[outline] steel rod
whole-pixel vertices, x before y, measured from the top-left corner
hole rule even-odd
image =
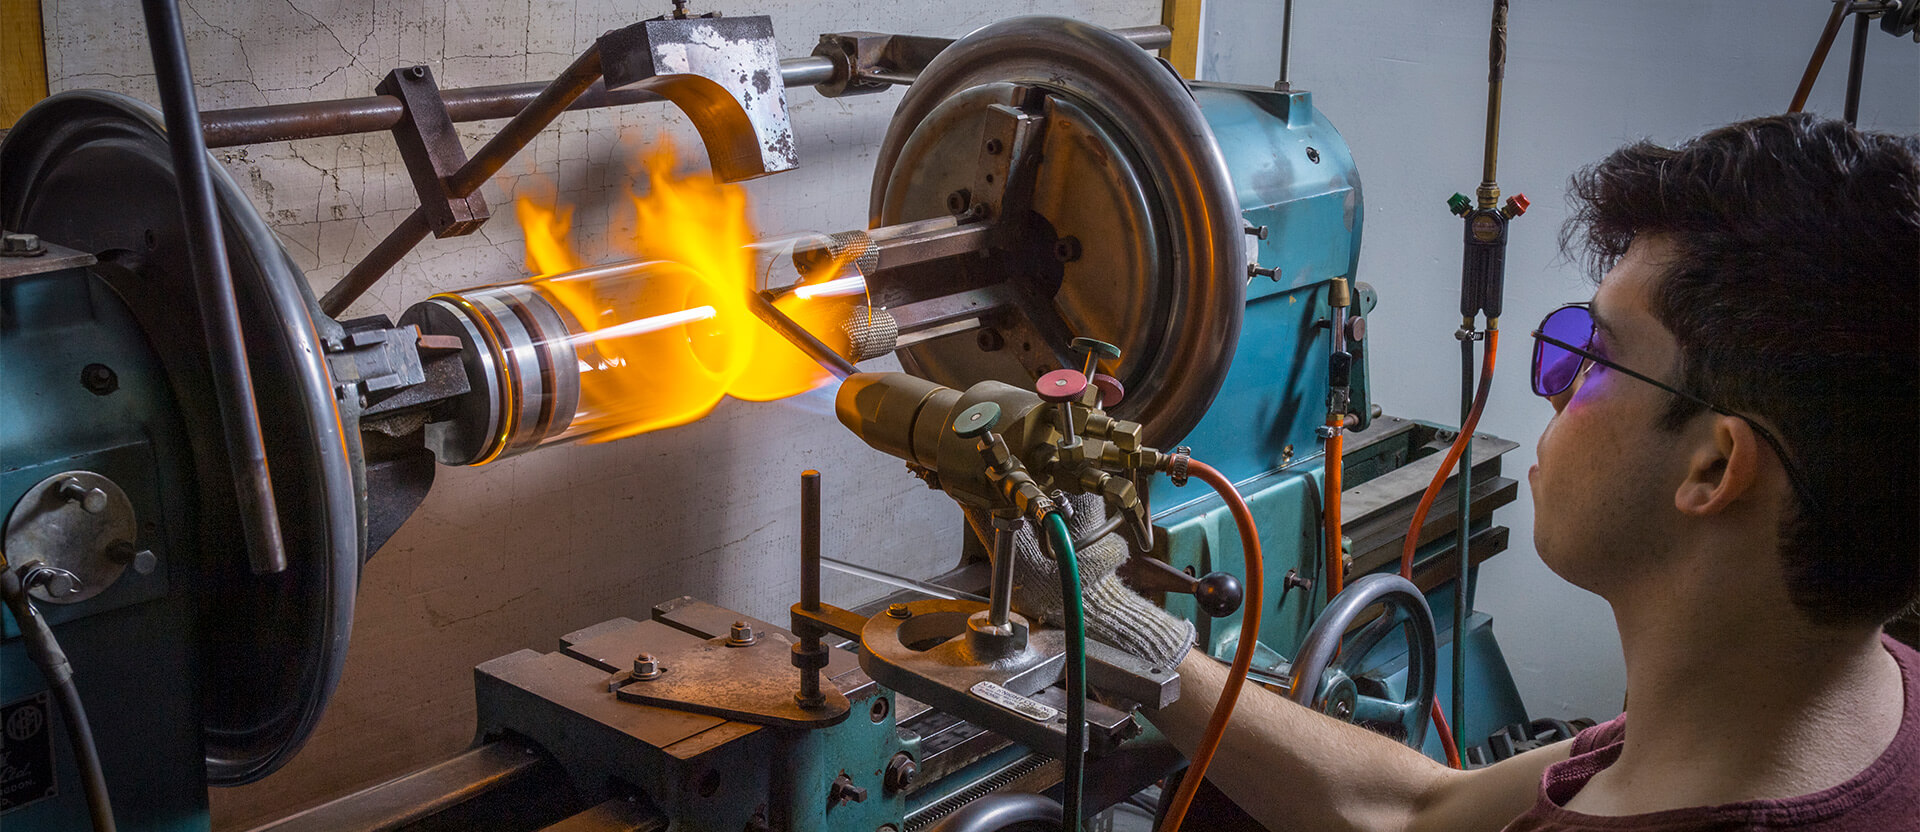
[[[601,77],[601,63],[599,50],[597,44],[584,52],[516,115],[457,171],[448,178],[447,187],[455,197],[465,197],[476,191],[509,160],[528,144]]]
[[[1014,552],[1015,521],[995,517],[994,522],[994,538],[991,556],[991,581],[989,593],[989,624],[995,627],[1004,627],[1008,624],[1014,577]]]
[[[1284,0],[1283,21],[1280,55],[1280,72],[1275,88],[1280,91],[1290,91],[1290,44],[1294,1],[1290,0]]]
[[[801,474],[801,552],[800,579],[801,607],[810,612],[819,612],[821,601],[821,478],[819,471],[810,469]]]
[[[1855,27],[1851,52],[1844,108],[1844,119],[1851,126],[1856,126],[1870,19],[1864,12],[1855,15]]]
[[[143,8],[175,172],[189,260],[193,272],[196,299],[205,335],[230,467],[251,569],[257,574],[281,573],[288,567],[231,272],[215,198],[178,8],[175,0],[143,0]]]
[[[321,310],[329,316],[337,318],[356,300],[431,233],[424,209],[417,206],[395,229],[324,294],[320,302]]]
[[[801,520],[800,609],[810,613],[819,613],[821,606],[821,475],[817,470],[807,469],[801,474]],[[803,708],[818,707],[823,701],[820,675],[823,651],[820,627],[795,615],[794,629],[800,640],[794,649],[794,661],[801,671],[796,700]]]
[[[859,371],[850,361],[833,350],[780,310],[761,293],[749,291],[747,295],[749,306],[756,316],[773,328],[811,358],[838,378],[842,380]]]
[[[1789,114],[1802,111],[1826,59],[1831,46],[1838,33],[1845,16],[1852,10],[1851,0],[1835,0],[1833,10],[1826,23],[1788,109]]]

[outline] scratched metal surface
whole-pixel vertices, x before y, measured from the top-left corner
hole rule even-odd
[[[928,578],[952,566],[958,550],[959,515],[887,457],[871,452],[834,421],[830,390],[767,405],[727,401],[697,424],[602,445],[552,448],[481,469],[443,469],[428,501],[368,567],[345,678],[313,740],[285,770],[254,786],[213,793],[216,829],[244,828],[407,771],[464,748],[473,739],[473,665],[521,648],[554,651],[559,635],[619,616],[643,618],[652,603],[688,594],[782,624],[797,591],[797,473],[810,466],[826,473],[826,553]],[[183,0],[182,10],[203,109],[367,95],[391,68],[425,62],[448,88],[551,78],[604,30],[668,10],[669,5],[588,0]],[[610,258],[616,236],[631,232],[626,188],[641,177],[637,151],[663,137],[699,157],[698,136],[677,110],[659,104],[565,115],[483,190],[496,217],[475,236],[426,242],[346,315],[395,314],[432,293],[524,276],[523,241],[510,209],[514,194],[560,194],[575,207],[574,227],[586,260]],[[409,179],[389,136],[369,135],[222,149],[215,154],[249,193],[318,291],[331,285],[415,205]],[[802,88],[788,92],[801,167],[745,184],[763,234],[863,227],[874,154],[900,93],[830,100]],[[983,0],[968,2],[695,2],[695,11],[771,15],[783,58],[808,54],[822,31],[868,30],[956,36],[997,19],[1031,13],[1063,14],[1110,26],[1157,23],[1161,4],[1152,0]],[[43,0],[51,89],[107,88],[155,100],[143,26],[115,0]],[[881,594],[878,586],[827,573],[826,599],[849,605]],[[500,123],[458,125],[471,151]]]

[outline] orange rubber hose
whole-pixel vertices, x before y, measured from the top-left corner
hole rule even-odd
[[[1437,699],[1431,703],[1430,717],[1440,740],[1449,766],[1457,770],[1463,768],[1462,760],[1450,726]]]
[[[1324,506],[1323,510],[1325,531],[1324,573],[1327,590],[1326,597],[1330,603],[1344,587],[1344,549],[1342,533],[1342,516],[1344,417],[1336,414],[1329,418],[1328,425],[1334,433],[1327,439],[1324,464],[1325,471]]]
[[[1460,459],[1477,425],[1489,396],[1498,342],[1498,328],[1489,326],[1481,371],[1474,399],[1465,423],[1449,448],[1443,462],[1423,494],[1411,521],[1404,541],[1399,574],[1411,582],[1414,556],[1419,544],[1419,532],[1444,483]],[[1437,699],[1432,703],[1431,717],[1442,742],[1450,766],[1459,770],[1463,766],[1457,744]],[[1468,557],[1468,553],[1460,552],[1460,557]],[[1468,520],[1464,517],[1458,521],[1464,523]]]
[[[1260,539],[1251,511],[1228,479],[1217,470],[1197,460],[1189,459],[1187,465],[1191,476],[1201,479],[1218,492],[1234,516],[1242,544],[1245,569],[1241,627],[1236,653],[1218,701],[1167,814],[1162,830],[1179,830],[1223,736],[1254,657],[1259,627],[1264,581]]]
[[[1474,400],[1465,423],[1450,446],[1442,463],[1424,493],[1411,520],[1403,547],[1399,574],[1411,581],[1414,556],[1419,544],[1419,532],[1432,506],[1448,477],[1459,462],[1467,443],[1473,434],[1488,399],[1497,350],[1498,328],[1489,328],[1480,376]]]

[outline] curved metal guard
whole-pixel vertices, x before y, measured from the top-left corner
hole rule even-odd
[[[741,181],[797,167],[797,152],[791,128],[777,45],[769,17],[763,16],[647,20],[603,35],[597,43],[607,90],[629,87],[651,91],[675,104],[688,115],[703,139],[714,174],[723,181]]]
[[[1418,749],[1424,741],[1436,678],[1436,633],[1432,614],[1423,595],[1412,582],[1392,574],[1371,574],[1352,583],[1326,607],[1302,641],[1301,647],[1291,666],[1289,699],[1350,721],[1400,726],[1405,743]],[[1404,626],[1407,631],[1408,651],[1407,699],[1398,702],[1361,694],[1348,675],[1357,663],[1392,630]],[[1350,639],[1345,635],[1360,613],[1378,604],[1385,604],[1389,609]]]

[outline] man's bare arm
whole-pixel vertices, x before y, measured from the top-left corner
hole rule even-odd
[[[1569,741],[1524,753],[1485,769],[1454,771],[1393,740],[1302,707],[1256,685],[1243,690],[1225,738],[1208,771],[1208,779],[1270,830],[1466,831],[1500,829],[1532,805],[1543,769],[1568,756]],[[1150,720],[1182,750],[1190,753],[1197,745],[1226,678],[1226,667],[1197,651],[1190,651],[1180,665],[1183,692],[1177,703],[1153,714]]]

